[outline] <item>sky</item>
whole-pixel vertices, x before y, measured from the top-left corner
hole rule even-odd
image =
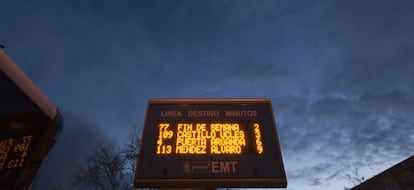
[[[414,11],[413,1],[393,0],[322,0],[318,1],[304,0],[238,0],[234,1],[224,0],[137,1],[131,0],[76,0],[64,1],[42,0],[2,0],[0,4],[0,43],[5,45],[5,51],[51,100],[59,109],[65,120],[64,129],[55,146],[45,160],[36,182],[37,189],[68,188],[73,171],[97,145],[109,143],[122,143],[133,125],[143,126],[145,115],[146,105],[149,98],[270,98],[274,110],[289,190],[309,189],[328,190],[342,190],[344,186],[353,186],[342,175],[357,167],[366,179],[414,154]]]

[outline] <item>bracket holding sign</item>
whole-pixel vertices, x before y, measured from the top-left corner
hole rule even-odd
[[[270,99],[149,99],[140,150],[138,158],[134,184],[135,187],[161,187],[169,188],[210,187],[214,188],[225,187],[287,187],[287,182],[273,112]]]

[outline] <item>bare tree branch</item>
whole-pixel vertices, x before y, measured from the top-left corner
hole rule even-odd
[[[138,154],[138,150],[140,142],[140,134],[138,130],[138,126],[135,124],[130,132],[127,140],[122,148],[118,148],[114,145],[110,144],[99,147],[88,155],[86,163],[80,166],[78,170],[73,177],[73,186],[79,189],[83,189],[112,190],[128,190],[133,189],[132,184],[135,171],[135,164]]]
[[[124,145],[122,152],[124,155],[124,157],[128,160],[127,169],[129,169],[131,173],[135,173],[135,167],[136,161],[139,151],[141,139],[141,133],[138,127],[138,125],[133,125],[133,127],[129,133],[127,141]]]
[[[119,151],[117,151],[114,145],[110,144],[98,148],[87,157],[87,163],[79,168],[78,172],[74,176],[73,186],[81,188],[86,187],[95,189],[106,190],[117,190],[122,188],[120,187],[125,185],[122,182],[122,180],[125,176],[126,164],[126,160]]]
[[[354,165],[352,165],[351,167],[350,165],[349,172],[351,173],[346,173],[343,171],[341,172],[341,176],[344,178],[354,186],[355,186],[361,183],[365,180],[365,177],[360,174],[359,169],[361,169]],[[345,190],[349,189],[351,188],[344,187]]]

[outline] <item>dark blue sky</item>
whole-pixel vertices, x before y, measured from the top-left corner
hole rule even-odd
[[[246,97],[271,98],[275,112],[288,181],[288,189],[341,189],[345,186],[351,186],[339,174],[348,170],[351,165],[361,167],[363,174],[369,177],[414,154],[414,13],[414,2],[392,0],[352,1],[311,0],[283,1],[276,0],[268,1],[243,0],[235,1],[124,1],[106,0],[94,1],[74,0],[68,1],[6,0],[0,2],[0,43],[4,44],[9,55],[59,108],[65,118],[65,128],[58,142],[45,163],[38,184],[40,188],[63,187],[69,183],[68,178],[74,168],[94,146],[109,142],[122,143],[133,124],[142,125],[148,98],[201,98]],[[59,161],[65,162],[61,169],[56,168]]]

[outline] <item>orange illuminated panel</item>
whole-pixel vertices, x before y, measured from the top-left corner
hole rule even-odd
[[[7,169],[11,169],[24,166],[24,162],[28,155],[28,149],[31,144],[32,139],[34,135],[27,135],[20,138],[11,138],[5,139],[0,140],[0,170]],[[6,159],[12,154],[17,155],[14,159],[9,159],[11,160]]]
[[[156,154],[185,154],[189,155],[194,154],[243,154],[247,153],[252,154],[263,154],[264,151],[263,144],[261,137],[261,133],[260,124],[256,123],[246,124],[245,125],[237,123],[210,123],[205,122],[201,123],[158,123],[158,130],[157,145],[155,151]],[[251,142],[251,145],[246,145],[247,142]]]
[[[287,183],[283,165],[271,103],[269,99],[151,99],[148,104],[146,117],[135,179],[135,187],[178,187],[182,188],[191,187],[286,187]]]
[[[26,114],[26,115],[4,118],[0,118],[0,186],[9,189],[14,189],[30,185],[31,181],[30,181],[33,177],[31,171],[35,171],[38,169],[41,159],[43,159],[45,151],[43,150],[50,148],[48,144],[45,147],[45,142],[49,142],[49,140],[44,140],[44,136],[53,121],[44,116],[43,118],[41,114]]]

